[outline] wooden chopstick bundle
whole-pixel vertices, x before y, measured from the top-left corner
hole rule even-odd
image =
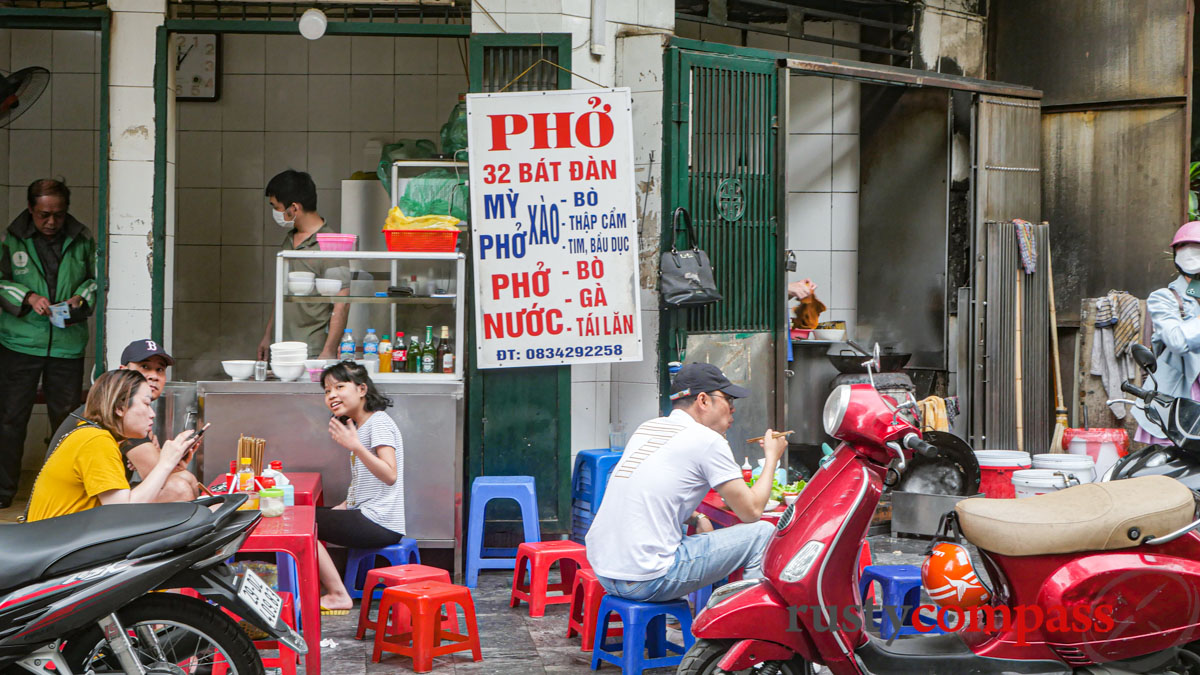
[[[265,440],[253,437],[239,436],[237,451],[238,465],[240,466],[242,458],[249,458],[255,475],[261,475],[263,459],[265,454]]]
[[[775,438],[785,437],[789,436],[795,432],[792,429],[787,431],[779,431],[773,432],[772,437]],[[747,439],[746,443],[753,443],[758,442],[764,440],[765,436],[760,436],[748,439]]]

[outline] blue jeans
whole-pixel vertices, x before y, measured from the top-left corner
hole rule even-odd
[[[693,591],[707,586],[726,577],[739,568],[744,568],[744,577],[748,579],[762,577],[762,559],[767,544],[775,530],[775,525],[761,521],[756,523],[741,524],[683,538],[676,552],[674,561],[661,576],[654,579],[635,581],[611,579],[597,575],[598,580],[607,593],[634,601],[662,602],[684,597]]]

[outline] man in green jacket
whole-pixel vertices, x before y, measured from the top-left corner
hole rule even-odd
[[[56,428],[81,401],[85,351],[89,337],[87,320],[95,305],[95,244],[89,229],[69,214],[70,190],[60,181],[40,178],[27,188],[27,210],[21,212],[8,227],[7,237],[0,246],[0,345],[0,445],[0,508],[8,508],[17,490],[28,423],[40,380],[52,428]]]

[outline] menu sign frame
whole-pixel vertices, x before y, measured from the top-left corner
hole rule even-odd
[[[479,369],[639,361],[643,359],[631,91],[626,88],[474,94],[466,95],[470,166],[472,259],[475,283],[476,355]]]

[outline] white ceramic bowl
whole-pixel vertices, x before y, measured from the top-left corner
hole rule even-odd
[[[770,499],[766,504],[764,508],[764,512],[768,512],[776,510],[779,506],[780,502],[778,500]]]
[[[279,379],[286,382],[296,381],[307,372],[303,362],[291,364],[285,364],[274,362],[272,364],[272,370]]]
[[[313,280],[309,279],[307,280],[289,280],[287,284],[289,293],[290,295],[299,296],[303,296],[311,294],[314,288],[314,284]]]
[[[315,281],[317,291],[320,295],[327,296],[331,296],[335,295],[341,290],[342,286],[341,280],[324,278],[317,278]]]
[[[845,329],[815,329],[812,334],[812,338],[816,340],[837,342],[842,340],[845,336]]]
[[[226,374],[230,376],[233,380],[245,380],[250,379],[254,373],[255,360],[226,360],[222,362],[222,366]]]
[[[300,341],[283,341],[281,342],[277,342],[270,345],[271,349],[307,349],[307,343]]]
[[[799,496],[798,494],[794,495],[784,495],[784,503],[788,506],[790,506],[796,502]]]
[[[307,351],[307,347],[272,347],[270,351],[272,355],[300,355],[304,358],[306,358]]]
[[[316,274],[308,271],[293,271],[288,273],[288,279],[291,280],[306,279],[311,280],[316,278]]]
[[[323,370],[326,366],[326,360],[322,359],[306,359],[304,362],[306,368],[311,369]]]
[[[278,366],[305,366],[305,360],[301,358],[276,358],[271,360],[271,367],[273,370]]]

